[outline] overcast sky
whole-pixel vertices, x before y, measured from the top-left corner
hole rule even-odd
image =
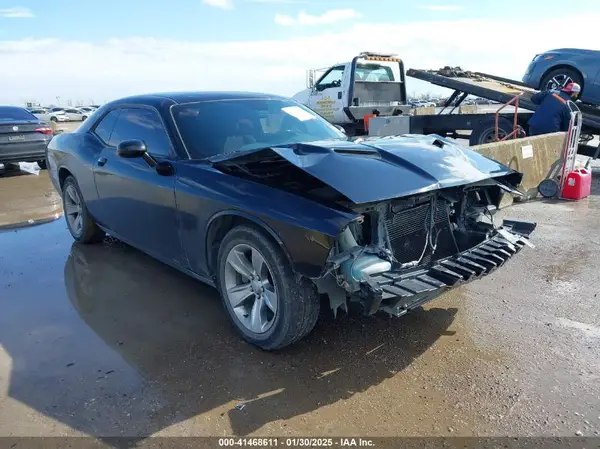
[[[548,49],[566,47],[600,49],[600,35],[595,29],[600,17],[598,0],[580,0],[570,3],[535,0],[459,0],[455,1],[355,0],[108,0],[97,1],[52,0],[0,0],[0,103],[21,104],[29,99],[45,102],[88,101],[100,102],[135,93],[182,90],[249,90],[291,95],[305,87],[305,69],[327,66],[347,60],[360,51],[395,52],[403,58],[406,68],[438,68],[445,65],[459,65],[464,68],[520,79],[533,56]],[[408,78],[408,92],[422,92],[436,89]]]

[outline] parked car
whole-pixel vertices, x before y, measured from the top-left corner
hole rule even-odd
[[[580,98],[582,102],[600,105],[600,51],[570,48],[552,50],[536,55],[530,63],[523,78],[523,82],[530,87],[538,90],[557,89],[572,81],[581,85],[582,91]]]
[[[64,109],[65,116],[66,115],[70,121],[83,121],[87,119],[90,114],[88,112],[75,108]]]
[[[523,174],[439,136],[408,136],[355,142],[315,112],[289,98],[252,93],[177,93],[134,96],[107,103],[72,133],[57,135],[51,142],[47,153],[50,178],[62,198],[67,227],[75,241],[83,243],[101,242],[106,232],[195,278],[217,287],[234,328],[248,341],[264,349],[278,349],[305,337],[315,326],[319,313],[321,295],[328,296],[332,311],[347,310],[347,301],[357,301],[368,315],[381,311],[399,317],[455,286],[492,272],[528,243],[527,237],[536,224],[485,218],[494,214],[505,190],[513,192]]]
[[[70,120],[65,113],[65,112],[61,110],[53,112],[45,109],[34,109],[30,111],[34,116],[40,120],[47,122],[51,121],[54,122],[65,122]]]
[[[33,162],[37,162],[40,168],[46,168],[46,162],[45,158],[46,148],[53,135],[53,131],[50,126],[37,118],[31,113],[24,108],[12,106],[0,106],[0,163]]]
[[[78,107],[75,109],[77,109],[83,112],[89,116],[90,115],[98,108],[88,107]]]

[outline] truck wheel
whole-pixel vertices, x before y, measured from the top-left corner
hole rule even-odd
[[[47,169],[47,166],[46,159],[40,159],[42,160],[38,160],[37,163],[41,170]]]
[[[579,72],[570,68],[562,67],[551,71],[543,77],[540,83],[540,90],[559,89],[570,82],[574,82],[578,84],[583,88],[583,78]]]
[[[282,250],[270,239],[258,230],[247,226],[236,226],[228,233],[221,243],[218,256],[218,285],[225,308],[234,327],[243,338],[250,343],[266,350],[280,349],[302,338],[314,328],[319,314],[320,300],[316,287],[311,281],[297,277]]]
[[[473,129],[469,139],[469,145],[472,146],[485,144],[495,142],[495,118],[491,118],[483,121]],[[498,136],[500,139],[511,133],[513,130],[513,123],[506,119],[501,117],[498,122]]]
[[[343,129],[346,134],[349,138],[356,136],[360,134],[357,132],[356,126],[348,125],[344,125],[346,126],[342,126]]]

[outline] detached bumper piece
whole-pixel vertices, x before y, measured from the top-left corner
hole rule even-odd
[[[391,271],[368,279],[362,286],[362,295],[365,300],[365,312],[368,316],[381,310],[395,316],[401,316],[414,309],[434,299],[448,290],[480,278],[493,272],[521,250],[525,246],[530,244],[526,239],[535,228],[536,224],[527,222],[506,222],[501,231],[492,238],[470,249],[447,258],[435,262],[425,267],[414,269],[410,271]]]

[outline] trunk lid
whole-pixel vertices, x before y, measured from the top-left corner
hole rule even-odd
[[[0,144],[15,144],[33,142],[40,142],[48,140],[52,136],[35,130],[49,128],[49,125],[43,122],[36,120],[31,120],[27,121],[21,120],[0,120]]]

